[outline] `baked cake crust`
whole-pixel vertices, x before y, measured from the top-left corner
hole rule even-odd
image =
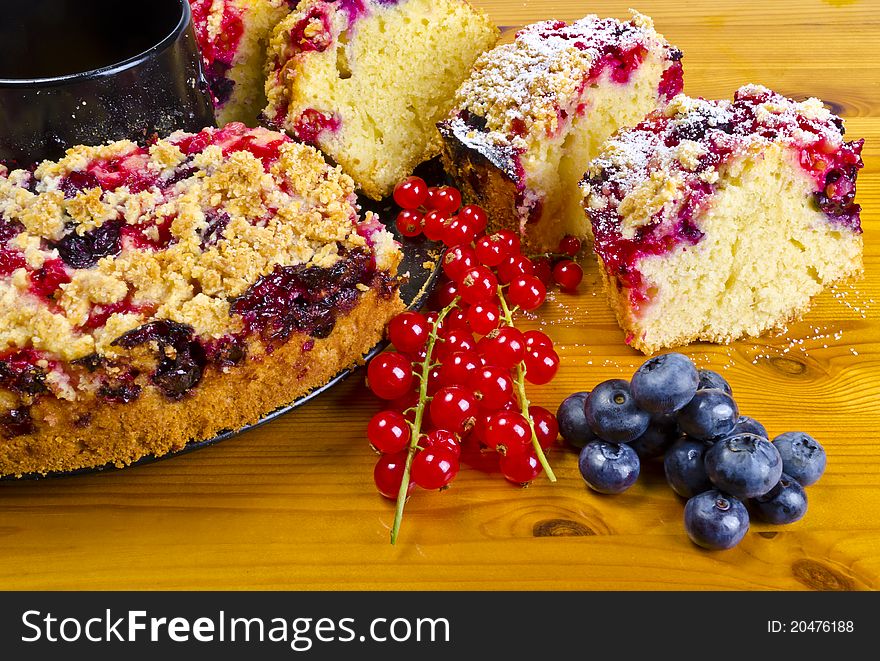
[[[326,163],[319,152],[275,132],[234,123],[197,134],[178,133],[144,148],[128,141],[71,149],[60,162],[42,162],[33,172],[0,168],[0,475],[128,463],[147,454],[158,454],[227,429],[235,429],[295,399],[354,362],[380,340],[385,322],[402,308],[394,275],[401,256],[398,246],[372,214],[361,220],[351,179]]]
[[[733,102],[695,99],[681,95],[636,126],[611,138],[591,165],[583,182],[584,206],[595,236],[594,248],[602,268],[609,299],[630,344],[646,353],[699,340],[722,343],[780,328],[801,316],[809,307],[811,297],[830,284],[856,275],[863,269],[860,209],[854,198],[863,140],[845,142],[842,122],[817,99],[796,102],[755,84],[737,90]]]
[[[654,30],[651,19],[634,11],[631,21],[623,21],[591,15],[570,24],[560,21],[545,21],[527,26],[518,32],[513,43],[500,45],[478,58],[470,77],[459,87],[450,117],[438,125],[444,141],[443,162],[468,200],[486,207],[493,229],[510,229],[520,234],[526,249],[536,252],[553,251],[566,233],[588,239],[590,231],[579,209],[577,185],[589,161],[606,138],[622,125],[635,123],[682,89],[681,53]]]

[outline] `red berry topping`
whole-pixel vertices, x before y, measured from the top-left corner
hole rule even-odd
[[[485,211],[482,207],[475,205],[469,205],[462,207],[458,215],[460,219],[464,220],[467,224],[473,228],[477,235],[481,233],[486,229],[488,221],[487,215]]]
[[[477,233],[475,229],[459,216],[454,216],[446,221],[441,239],[445,245],[450,246],[461,244],[471,244],[476,237]]]
[[[533,405],[529,407],[529,414],[532,419],[539,444],[545,450],[551,446],[556,442],[559,432],[558,424],[555,416],[549,411],[542,407]]]
[[[409,424],[401,413],[391,410],[378,412],[370,421],[367,428],[367,436],[374,448],[384,453],[393,453],[402,450],[408,446],[411,435]]]
[[[432,431],[423,438],[420,444],[424,449],[432,448],[435,449],[443,449],[452,453],[458,458],[461,453],[461,447],[459,439],[455,434],[443,429],[438,429]]]
[[[501,457],[499,464],[500,469],[505,478],[512,483],[524,485],[535,479],[541,473],[542,468],[538,459],[532,451],[524,451],[526,452],[509,453]]]
[[[394,189],[393,194],[394,201],[402,208],[406,210],[414,210],[423,205],[426,201],[428,197],[428,186],[422,178],[415,176],[410,176],[397,184]]]
[[[546,288],[539,278],[535,276],[523,276],[515,279],[511,282],[507,292],[508,300],[514,305],[524,310],[533,310],[540,306],[544,301],[546,297]]]
[[[533,274],[534,268],[532,261],[528,258],[520,254],[516,254],[506,258],[499,266],[497,270],[499,281],[505,284],[509,283],[517,278]]]
[[[434,426],[456,433],[461,434],[472,428],[477,410],[477,403],[472,393],[459,386],[449,386],[440,389],[431,401],[429,409]]]
[[[491,302],[480,302],[469,308],[467,312],[467,321],[471,330],[475,333],[481,335],[485,335],[498,328],[501,316],[499,306]]]
[[[500,411],[489,417],[484,434],[484,442],[489,448],[498,450],[507,453],[521,453],[526,446],[531,443],[531,431],[525,418],[519,413],[515,411]]]
[[[461,196],[459,192],[456,188],[449,186],[428,188],[427,197],[424,203],[427,208],[437,210],[448,217],[457,211],[461,205]]]
[[[396,220],[396,227],[401,234],[406,237],[415,237],[422,233],[422,216],[421,212],[405,209],[398,213]]]
[[[558,285],[565,291],[574,291],[583,279],[583,270],[578,264],[570,260],[562,260],[553,267],[553,278]]]
[[[448,249],[442,259],[442,267],[443,271],[449,278],[457,283],[460,283],[466,272],[477,265],[477,258],[473,249],[466,245],[457,245]]]
[[[494,366],[484,366],[476,370],[469,378],[468,387],[473,391],[479,406],[487,410],[498,410],[514,397],[514,385],[509,370]]]
[[[495,296],[498,283],[494,274],[486,266],[477,266],[467,270],[462,279],[459,288],[459,292],[463,300],[467,303],[473,305],[478,303],[490,301]]]
[[[422,222],[424,235],[430,240],[435,241],[441,241],[445,232],[445,226],[446,216],[442,213],[435,210],[431,210],[424,214]]]
[[[410,360],[400,353],[394,352],[384,352],[372,359],[369,364],[367,372],[367,380],[370,388],[379,398],[391,400],[399,398],[408,393],[413,381],[413,375]]]
[[[385,454],[380,457],[377,462],[374,469],[374,482],[380,494],[385,497],[393,500],[397,499],[405,469],[407,454],[406,450],[392,454]],[[408,491],[412,491],[412,484],[409,484]]]
[[[493,331],[480,340],[477,345],[477,351],[485,359],[487,364],[496,366],[506,369],[511,369],[524,358],[525,350],[525,344],[522,332],[512,326],[505,326]]]
[[[551,347],[543,346],[539,346],[529,349],[525,354],[523,360],[526,370],[525,378],[531,383],[537,385],[542,385],[551,381],[558,370],[560,360],[558,355]]]
[[[459,463],[458,456],[450,450],[439,446],[426,448],[417,453],[413,459],[411,470],[411,476],[414,483],[425,490],[435,490],[444,488],[452,481],[459,471]]]
[[[582,244],[581,240],[573,236],[565,236],[560,241],[557,252],[574,257],[581,250]]]
[[[420,351],[426,344],[431,330],[431,326],[427,318],[422,313],[411,311],[406,311],[395,316],[390,322],[388,328],[389,338],[392,343],[400,352],[411,353]]]

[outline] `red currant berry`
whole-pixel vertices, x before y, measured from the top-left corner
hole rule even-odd
[[[561,239],[557,251],[558,253],[567,255],[573,258],[581,250],[582,244],[581,240],[576,237],[568,235]]]
[[[461,445],[457,436],[448,430],[438,429],[432,431],[422,438],[421,445],[423,449],[431,448],[438,449],[443,449],[452,453],[458,458],[461,453]]]
[[[456,188],[449,186],[443,186],[441,187],[433,187],[428,189],[425,204],[427,208],[439,211],[448,217],[457,211],[461,205],[461,196],[459,192]]]
[[[533,405],[529,407],[529,413],[533,422],[537,439],[542,449],[546,450],[556,442],[559,432],[558,424],[555,416],[549,411],[542,407]]]
[[[389,323],[388,332],[390,341],[399,351],[408,353],[417,352],[425,346],[431,330],[430,324],[424,315],[418,312],[408,311],[396,315]]]
[[[433,425],[455,433],[461,434],[472,428],[477,410],[477,404],[473,394],[460,386],[447,386],[439,390],[431,401],[429,408]]]
[[[396,227],[403,236],[408,237],[414,237],[422,234],[422,214],[417,211],[404,209],[397,214],[396,223]]]
[[[514,385],[509,370],[494,366],[486,366],[480,368],[470,375],[468,386],[473,392],[480,407],[487,410],[499,410],[509,402],[514,395]]]
[[[367,372],[367,380],[370,388],[374,394],[383,399],[394,400],[408,393],[413,380],[412,366],[410,360],[400,353],[394,352],[384,352],[372,359],[369,364]]]
[[[471,331],[467,319],[467,313],[470,306],[465,306],[451,309],[447,314],[441,324],[441,333],[450,331],[454,329],[466,331]],[[459,301],[459,306],[465,305]]]
[[[550,347],[540,346],[527,350],[523,359],[526,370],[525,378],[531,383],[537,385],[542,385],[551,381],[558,370],[560,360],[558,354]]]
[[[540,306],[544,301],[546,297],[546,289],[542,282],[535,276],[523,276],[513,280],[510,284],[507,292],[508,300],[514,305],[524,310],[533,310]]]
[[[521,253],[521,241],[518,235],[514,231],[503,229],[494,233],[495,240],[501,243],[507,256],[513,256]]]
[[[523,333],[526,349],[530,349],[534,347],[545,346],[553,348],[553,342],[549,336],[542,332],[537,330],[530,330]]]
[[[450,280],[445,281],[440,283],[435,291],[434,296],[436,302],[436,306],[441,309],[447,307],[459,295],[458,286],[456,283]]]
[[[470,245],[476,237],[476,232],[472,226],[458,216],[455,216],[445,221],[443,233],[441,239],[446,246],[453,246],[463,244]]]
[[[497,271],[500,282],[507,284],[520,277],[532,275],[534,267],[530,259],[520,254],[507,257],[498,267]]]
[[[503,326],[483,337],[477,344],[477,351],[485,359],[487,364],[507,369],[511,369],[524,358],[525,350],[525,345],[522,332],[511,326]]]
[[[420,451],[414,456],[411,468],[411,476],[414,483],[421,488],[428,490],[435,490],[444,488],[452,481],[459,471],[459,457],[449,450],[441,447],[435,448],[431,447]]]
[[[490,416],[484,433],[485,443],[488,447],[506,453],[520,453],[524,446],[531,443],[531,432],[528,423],[520,413],[515,411],[501,411]]]
[[[467,321],[471,330],[475,333],[481,335],[485,335],[497,328],[500,322],[501,315],[499,306],[491,302],[481,302],[470,307],[467,313]]]
[[[482,367],[480,363],[479,358],[475,351],[465,350],[467,351],[456,351],[448,354],[439,369],[439,382],[441,386],[450,386],[454,385],[463,386],[467,384],[472,374]]]
[[[445,226],[446,216],[440,212],[435,210],[431,210],[424,214],[422,221],[424,235],[430,240],[435,241],[441,241],[445,231]]]
[[[411,437],[411,433],[409,425],[402,414],[391,410],[385,410],[374,415],[367,426],[367,437],[374,448],[383,453],[393,453],[401,450],[408,446]]]
[[[442,261],[442,268],[444,273],[452,280],[459,283],[466,272],[478,264],[477,258],[473,249],[465,245],[457,245],[448,249],[444,255]]]
[[[477,205],[467,205],[462,208],[458,214],[460,218],[467,222],[475,231],[478,235],[486,229],[488,221],[487,215],[484,209]]]
[[[565,291],[574,291],[583,279],[583,270],[579,265],[570,260],[562,260],[553,267],[552,275],[555,282]]]
[[[434,366],[429,370],[426,391],[428,396],[432,396],[443,386],[441,368],[440,366]]]
[[[380,457],[377,462],[374,469],[374,482],[380,494],[385,497],[393,500],[397,499],[405,470],[405,465],[407,457],[407,451],[403,451],[392,454],[385,454]],[[410,483],[407,492],[411,492],[414,484]]]
[[[403,396],[390,401],[386,404],[390,409],[400,413],[410,422],[414,421],[415,412],[414,410],[419,401],[419,394],[417,390],[411,390]]]
[[[440,362],[445,362],[450,355],[455,352],[466,351],[472,351],[476,349],[477,344],[469,330],[458,328],[453,328],[448,330],[444,330],[439,337],[441,341],[435,344],[434,350],[435,358]]]
[[[533,452],[527,450],[526,452],[508,453],[499,460],[499,466],[502,473],[507,480],[515,484],[525,485],[533,480],[541,473],[542,469],[539,461]]]
[[[533,259],[534,269],[534,275],[544,284],[545,288],[550,286],[553,282],[552,269],[552,265],[550,259],[546,257],[537,257]]]
[[[463,300],[467,303],[472,305],[483,302],[490,301],[496,293],[498,283],[494,274],[486,266],[477,266],[468,270],[464,275],[460,283],[459,292]]]
[[[415,176],[410,176],[397,184],[394,189],[393,196],[395,203],[405,210],[414,210],[424,204],[428,196],[428,186],[422,178]]]

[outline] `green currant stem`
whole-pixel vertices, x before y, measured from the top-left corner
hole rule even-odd
[[[556,477],[542,449],[538,440],[533,419],[529,411],[530,404],[525,387],[525,378],[526,368],[521,360],[516,366],[516,373],[515,386],[523,417],[527,420],[531,434],[531,442],[536,455],[550,482],[556,482]],[[497,291],[506,325],[513,326],[512,312],[509,307],[505,298],[502,286],[498,285]]]
[[[400,488],[398,494],[394,521],[391,532],[391,544],[395,544],[398,536],[409,487],[409,480],[412,461],[417,450],[421,435],[421,428],[425,406],[430,399],[427,394],[428,379],[431,369],[438,364],[432,361],[433,348],[438,339],[438,333],[441,322],[457,305],[459,299],[457,296],[451,303],[440,311],[432,326],[426,347],[426,354],[421,364],[421,372],[416,374],[420,381],[418,402],[414,408],[415,412],[414,421],[410,423],[411,437]]]

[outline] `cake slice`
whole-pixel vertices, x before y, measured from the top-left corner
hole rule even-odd
[[[495,43],[499,33],[487,16],[463,0],[374,0],[329,2],[321,0],[305,0],[277,27],[271,39],[266,86],[268,101],[265,119],[303,141],[315,145],[342,166],[369,198],[380,199],[389,195],[396,183],[412,172],[416,165],[440,153],[440,138],[435,125],[449,111],[455,89],[467,75],[476,57]]]
[[[479,58],[469,79],[457,90],[453,112],[439,127],[444,140],[443,156],[446,170],[452,174],[467,200],[486,207],[492,229],[511,229],[520,234],[525,250],[532,252],[554,251],[564,236],[588,237],[588,227],[580,207],[579,183],[588,160],[595,156],[601,143],[620,127],[634,124],[682,89],[681,51],[669,45],[654,29],[651,19],[635,12],[628,22],[591,15],[570,24],[560,21],[545,21],[522,28],[512,43],[499,46]]]
[[[265,104],[264,77],[267,44],[272,30],[290,11],[290,2],[286,0],[189,0],[192,11],[194,29],[203,59],[203,68],[214,100],[217,123],[221,126],[231,121],[238,121],[254,127]]]
[[[676,97],[664,110],[655,112],[638,125],[611,138],[590,166],[584,181],[584,205],[595,236],[594,247],[602,268],[609,298],[630,344],[646,353],[699,340],[722,342],[758,335],[799,317],[808,309],[811,297],[828,285],[856,274],[862,269],[862,242],[859,205],[854,202],[863,141],[844,142],[842,121],[814,98],[799,103],[759,86],[747,85],[737,90],[733,102]]]
[[[147,455],[158,456],[226,430],[235,430],[290,402],[354,364],[382,338],[386,322],[402,309],[395,272],[402,253],[375,216],[360,217],[351,178],[325,163],[319,151],[266,129],[232,123],[195,134],[176,133],[145,148],[125,140],[98,147],[75,147],[59,162],[44,162],[33,171],[0,169],[0,475],[64,471],[107,464],[125,465]]]

